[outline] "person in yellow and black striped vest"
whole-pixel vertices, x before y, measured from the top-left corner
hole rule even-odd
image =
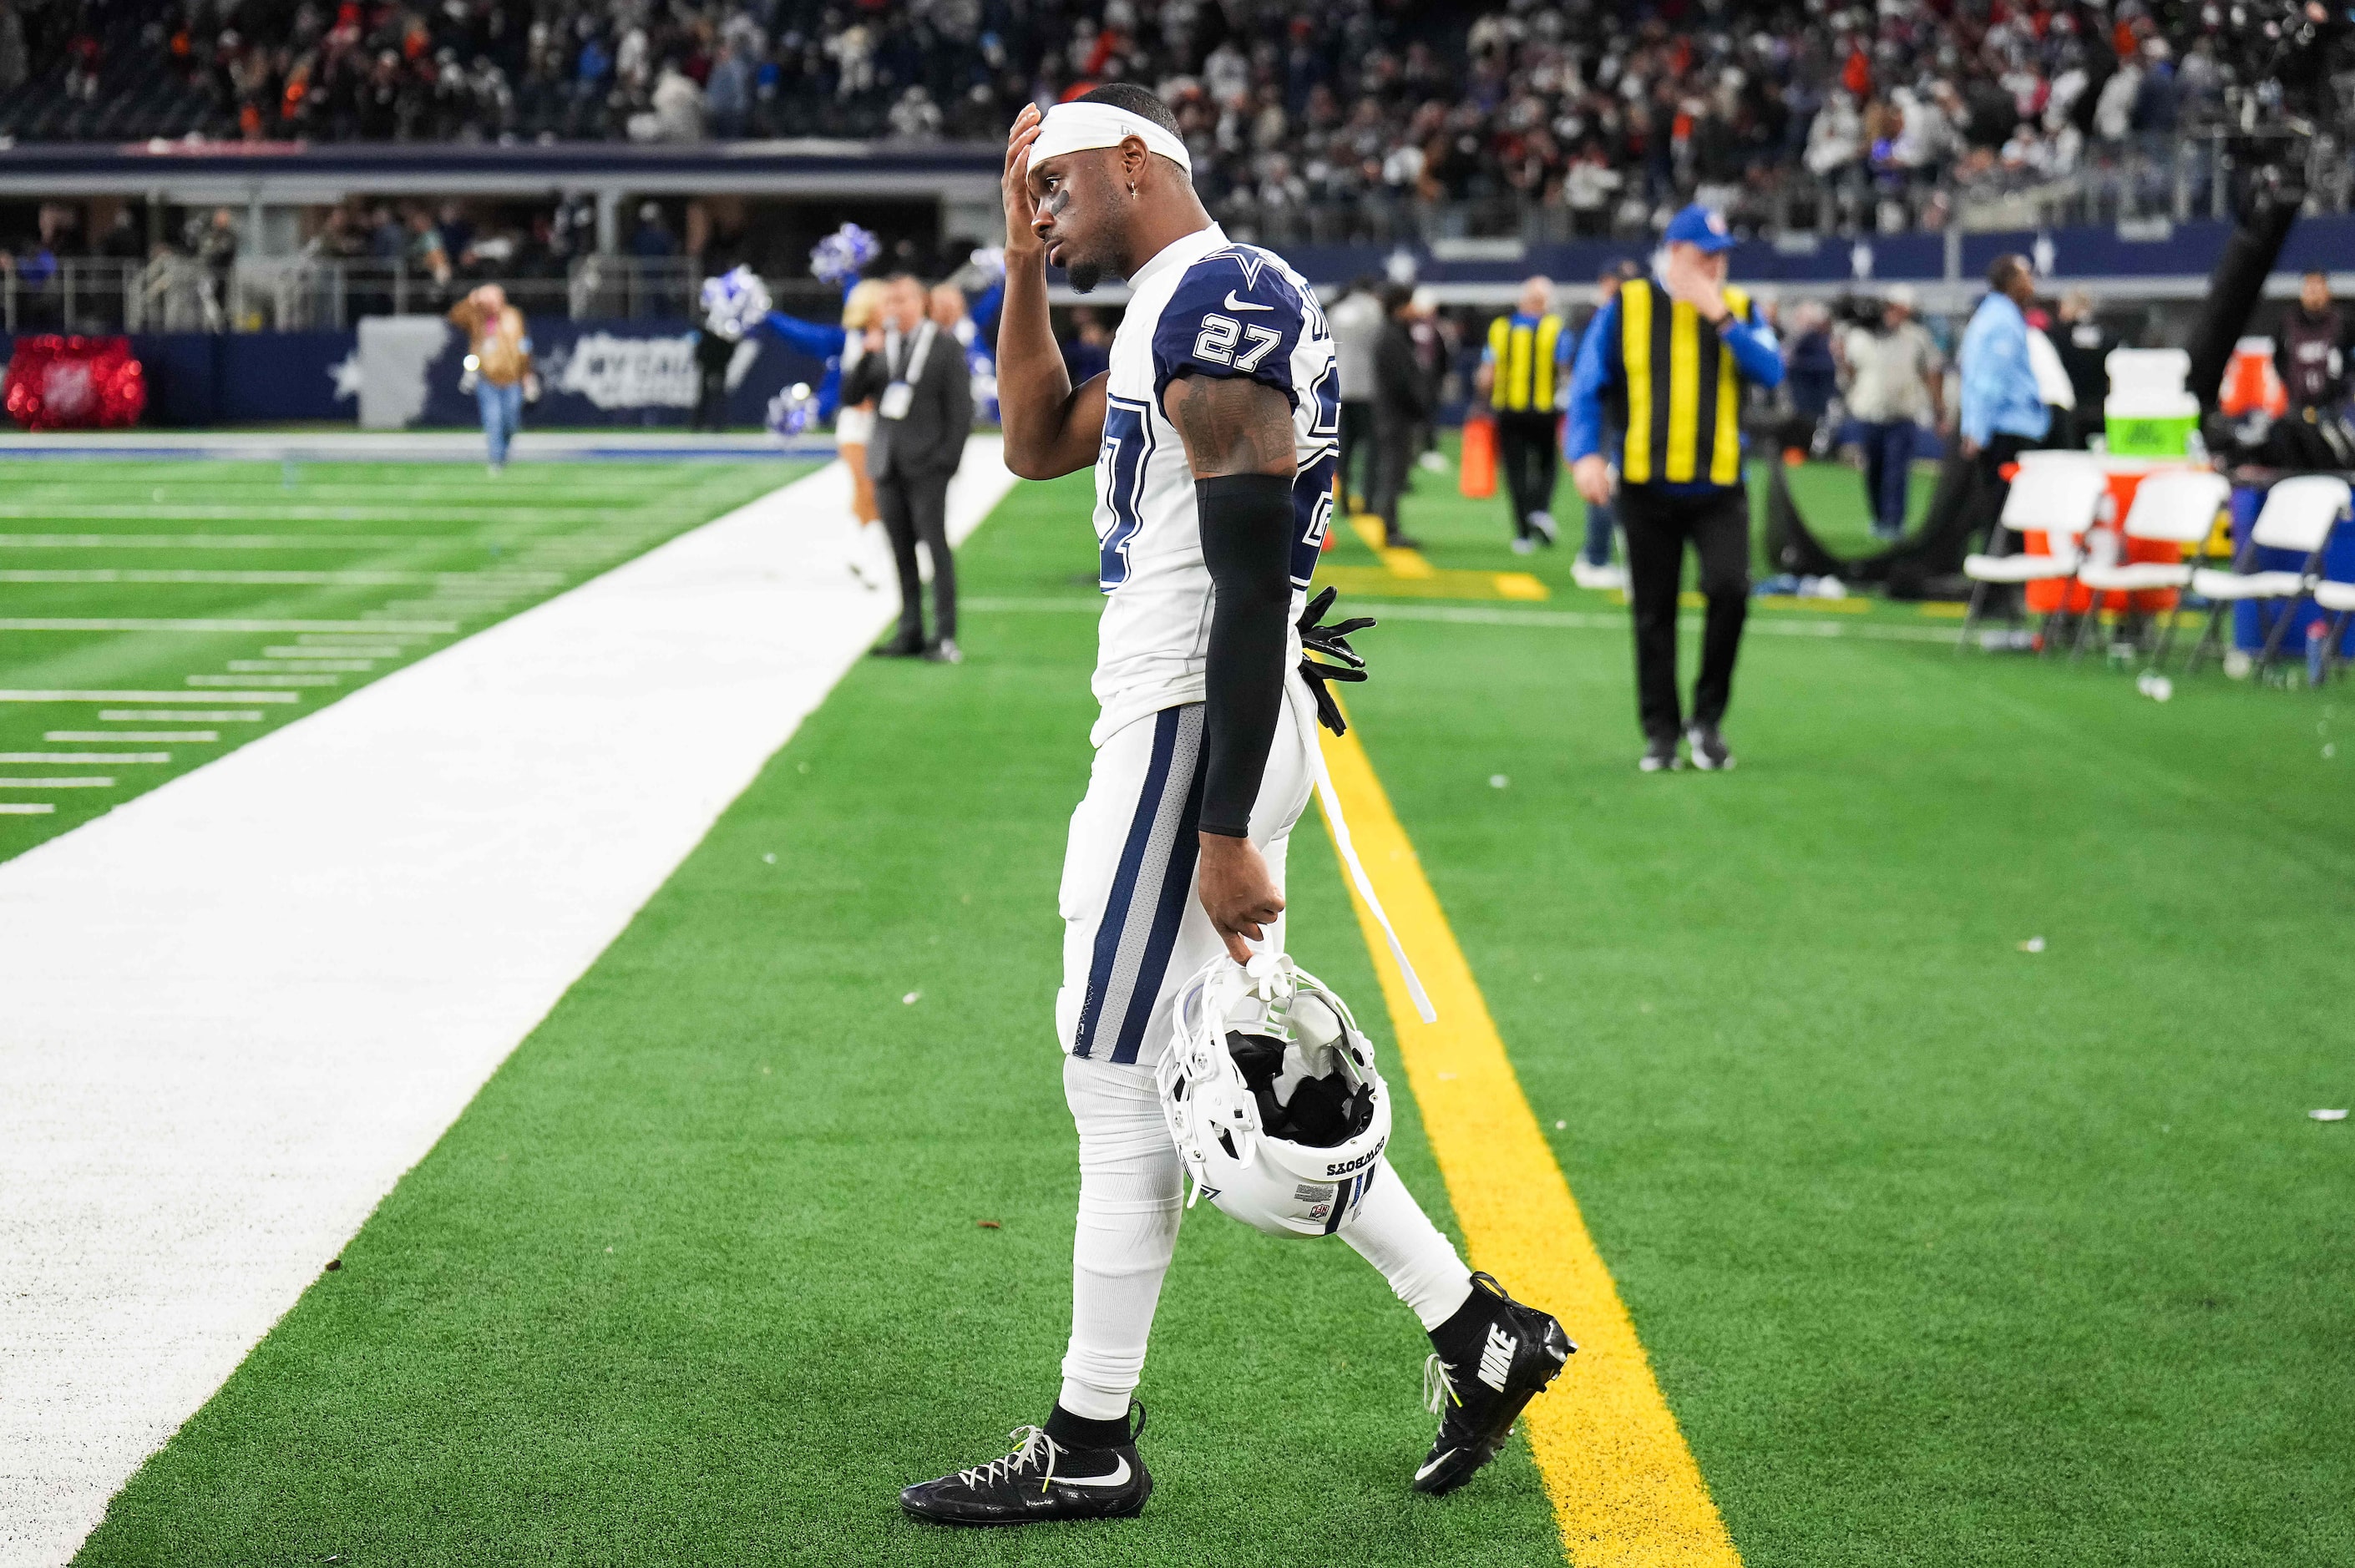
[[[1529,554],[1540,541],[1551,546],[1558,533],[1550,510],[1558,472],[1557,439],[1569,366],[1576,337],[1551,309],[1553,284],[1541,275],[1525,281],[1516,311],[1492,322],[1476,382],[1476,391],[1486,399],[1495,422],[1497,455],[1514,519],[1513,547],[1517,553]]]
[[[1725,286],[1732,238],[1721,216],[1695,204],[1676,214],[1666,232],[1665,258],[1657,277],[1629,281],[1589,326],[1572,370],[1565,444],[1578,491],[1592,505],[1610,502],[1616,466],[1618,514],[1625,536],[1640,716],[1646,745],[1638,766],[1647,772],[1678,768],[1680,730],[1699,768],[1716,770],[1733,764],[1721,733],[1749,595],[1749,507],[1742,479],[1740,421],[1745,384],[1775,387],[1784,369],[1775,339],[1743,291]],[[1700,588],[1707,601],[1701,660],[1688,731],[1681,721],[1676,664],[1676,621],[1687,540],[1700,557]],[[1615,451],[1602,450],[1605,416],[1623,433]]]

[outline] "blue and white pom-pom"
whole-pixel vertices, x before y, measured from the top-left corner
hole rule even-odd
[[[817,401],[816,394],[807,383],[796,382],[777,393],[767,405],[765,424],[771,434],[782,442],[805,434],[815,422]]]
[[[856,224],[846,222],[839,229],[820,240],[811,252],[811,272],[815,278],[829,284],[847,283],[881,253],[878,237]]]
[[[747,266],[739,266],[722,275],[707,279],[700,292],[706,328],[727,342],[739,342],[765,318],[771,307],[771,297],[763,281]]]

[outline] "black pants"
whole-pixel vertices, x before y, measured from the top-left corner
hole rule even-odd
[[[1716,725],[1726,711],[1749,597],[1751,549],[1747,493],[1740,486],[1679,493],[1654,484],[1623,485],[1618,497],[1619,518],[1625,533],[1634,629],[1639,718],[1647,739],[1672,737],[1681,731],[1677,662],[1677,619],[1686,544],[1689,540],[1700,559],[1699,587],[1707,602],[1700,667],[1694,689],[1691,715],[1694,724]]]
[[[1998,525],[2011,485],[2002,474],[2002,469],[2016,462],[2022,452],[2041,445],[2037,439],[2000,431],[1992,433],[1989,441],[1981,449],[1977,459],[1979,481],[1976,499],[1977,514],[1971,522],[1971,536],[1983,538],[1990,554],[2014,554],[2022,546],[2015,535],[2007,541]]]
[[[1528,519],[1533,513],[1550,513],[1559,466],[1558,416],[1551,412],[1498,411],[1495,416],[1498,458],[1514,515],[1515,537],[1529,537],[1533,532]]]
[[[689,426],[691,431],[708,430],[718,434],[724,430],[727,395],[726,376],[727,366],[723,364],[716,367],[704,367],[699,370],[698,400],[692,412]]]
[[[1420,452],[1413,441],[1415,427],[1411,419],[1377,420],[1373,429],[1369,453],[1370,480],[1367,511],[1381,519],[1387,541],[1394,542],[1401,535],[1397,509],[1405,488],[1410,466]]]
[[[1379,450],[1369,444],[1375,426],[1375,405],[1367,399],[1343,399],[1339,404],[1339,434],[1338,464],[1342,500],[1346,503],[1353,497],[1369,497],[1375,489],[1380,460]]]
[[[915,547],[921,540],[932,559],[935,639],[952,641],[956,635],[956,597],[954,566],[945,530],[945,501],[950,474],[910,476],[895,469],[875,480],[877,505],[894,554],[903,599],[896,639],[905,646],[921,646],[926,641],[922,609],[922,582]]]

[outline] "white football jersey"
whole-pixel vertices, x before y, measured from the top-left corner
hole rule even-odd
[[[1283,391],[1293,403],[1296,470],[1292,571],[1295,618],[1330,524],[1338,440],[1338,388],[1334,344],[1311,285],[1270,250],[1231,242],[1216,224],[1170,244],[1131,278],[1132,298],[1112,344],[1094,519],[1104,609],[1092,686],[1102,709],[1091,740],[1097,745],[1138,716],[1203,699],[1213,591],[1200,547],[1195,486],[1181,438],[1162,409],[1162,394],[1180,375],[1252,378]]]

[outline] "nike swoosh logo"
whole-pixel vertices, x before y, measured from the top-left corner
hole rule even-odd
[[[1272,311],[1274,307],[1271,304],[1239,301],[1233,291],[1230,290],[1225,300],[1226,308],[1235,312],[1256,311]]]
[[[1124,1456],[1116,1456],[1116,1467],[1114,1471],[1099,1477],[1077,1478],[1059,1474],[1053,1478],[1057,1484],[1075,1487],[1113,1488],[1126,1484],[1132,1474]]]
[[[1418,1481],[1427,1478],[1450,1458],[1455,1451],[1449,1449],[1428,1462],[1416,1472],[1414,1479]]]

